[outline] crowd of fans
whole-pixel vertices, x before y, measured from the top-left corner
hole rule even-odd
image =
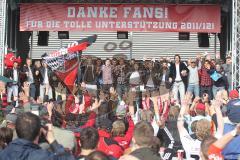
[[[183,63],[179,55],[175,55],[174,60],[166,59],[146,59],[139,61],[133,59],[128,61],[123,58],[109,59],[104,60],[89,58],[81,60],[73,90],[69,90],[57,77],[44,61],[36,61],[32,66],[32,60],[28,58],[22,67],[15,61],[12,68],[6,68],[4,76],[10,79],[7,83],[0,77],[0,83],[2,122],[0,130],[0,160],[45,160],[49,159],[74,160],[144,160],[197,159],[207,160],[240,159],[240,101],[238,91],[232,88],[231,71],[231,57],[226,57],[226,62],[213,60],[206,56],[200,55]]]

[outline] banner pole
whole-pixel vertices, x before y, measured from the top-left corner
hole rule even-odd
[[[132,53],[133,41],[133,32],[131,30],[130,35],[130,40],[132,44],[130,48],[130,59],[134,58],[132,57]]]
[[[216,36],[216,32],[214,35],[214,48],[215,60],[218,59],[217,56],[217,45]]]
[[[32,54],[33,46],[33,30],[31,33],[31,42],[30,47],[29,58],[32,58]]]

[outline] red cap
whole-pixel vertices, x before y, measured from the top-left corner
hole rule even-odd
[[[198,103],[196,106],[196,110],[201,110],[205,111],[205,107],[206,108],[204,104],[202,103]]]
[[[229,94],[229,97],[232,99],[239,98],[239,94],[237,90],[231,90]]]

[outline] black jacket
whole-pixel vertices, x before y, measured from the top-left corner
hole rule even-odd
[[[27,77],[26,72],[29,72],[29,70],[27,66],[25,64],[22,69],[22,72],[26,75],[26,79]],[[33,75],[33,80],[35,83],[35,75],[34,71],[35,71],[34,67],[31,66],[30,68]]]
[[[181,73],[183,70],[186,70],[188,74],[189,72],[189,70],[186,65],[182,62],[180,62],[180,64],[179,69],[181,78],[185,85],[187,85],[188,81],[188,76],[183,77]],[[174,84],[176,77],[176,67],[175,63],[172,63],[170,67],[169,79],[170,78],[172,78]]]
[[[42,75],[40,69],[41,68],[34,68],[33,74],[35,85],[40,85],[43,80]],[[38,72],[38,74],[35,73]]]
[[[171,87],[171,83],[169,81],[169,77],[170,71],[171,70],[167,69],[165,75],[165,85],[167,89],[170,89]],[[163,74],[163,69],[161,66],[160,71],[160,75],[159,80],[160,82],[159,83],[161,84],[164,72]]]
[[[22,69],[23,72],[25,73],[29,71],[27,66],[25,64]],[[34,72],[34,67],[31,66],[30,68],[32,72],[33,74]]]
[[[228,85],[229,86],[227,78],[224,73],[217,72],[215,69],[210,69],[208,72],[211,76],[215,71],[223,76],[216,81],[213,81],[213,85],[217,87],[225,87],[225,89],[228,89]]]
[[[13,68],[9,69],[7,69],[5,73],[5,76],[8,78],[13,80]],[[17,73],[18,79],[16,83],[11,83],[13,82],[7,83],[7,86],[12,86],[14,84],[20,85],[20,71],[21,70],[17,69]]]
[[[40,68],[40,72],[42,79],[41,78],[41,83],[42,85],[45,77],[45,72],[46,68],[42,67]],[[51,87],[52,85],[52,78],[53,74],[50,68],[48,68],[48,73],[49,83]]]
[[[16,139],[10,143],[5,149],[0,152],[0,160],[74,160],[74,157],[64,151],[64,148],[55,141],[50,146],[53,151],[54,152],[50,152],[46,150],[41,149],[38,145],[32,143],[32,142],[22,139]]]

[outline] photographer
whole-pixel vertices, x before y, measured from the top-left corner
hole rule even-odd
[[[0,160],[41,160],[46,159],[65,160],[65,159],[69,160],[73,160],[75,158],[74,157],[65,152],[63,147],[57,143],[55,139],[51,124],[47,124],[47,129],[41,128],[41,124],[40,119],[39,117],[29,112],[22,114],[18,116],[16,124],[16,131],[19,138],[10,143],[8,147],[3,150],[0,154]],[[51,148],[53,152],[50,152],[46,150],[43,150],[37,145],[41,134],[43,134],[50,145]]]

